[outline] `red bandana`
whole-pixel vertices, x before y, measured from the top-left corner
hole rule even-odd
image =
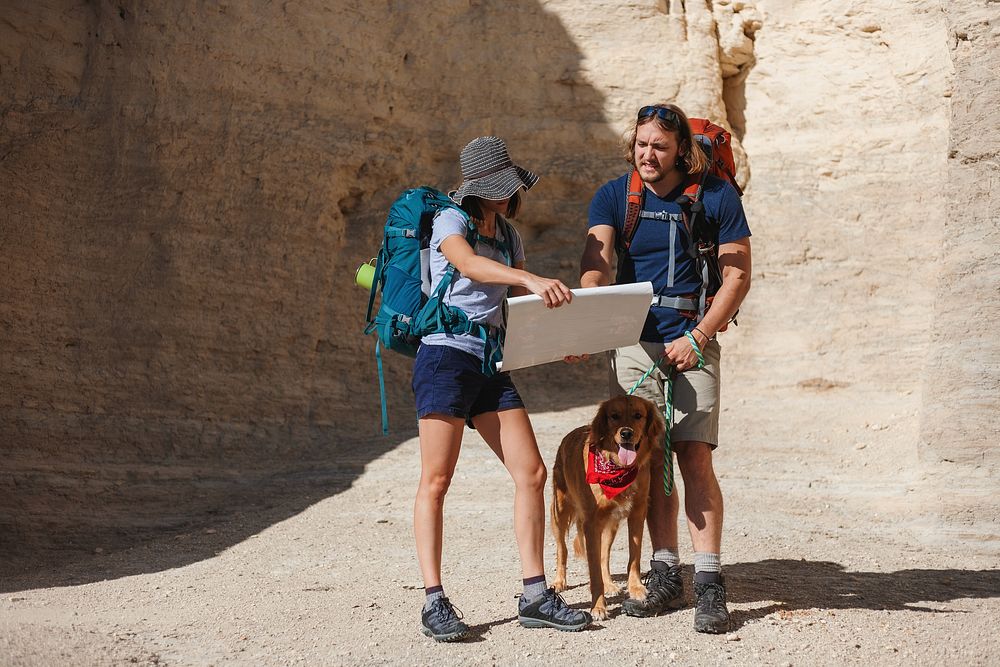
[[[595,450],[591,448],[588,455],[588,466],[586,479],[589,484],[600,484],[602,490],[607,498],[611,499],[627,489],[636,478],[638,470],[637,466],[626,468],[619,467],[610,459],[606,459],[595,454]]]

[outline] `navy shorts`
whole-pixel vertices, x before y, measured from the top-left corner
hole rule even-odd
[[[473,354],[445,345],[424,345],[419,346],[413,369],[412,387],[414,392],[418,419],[431,414],[441,414],[466,419],[470,424],[473,417],[486,413],[524,407],[523,402],[511,378],[509,373],[500,373],[487,377],[482,371],[482,361]]]

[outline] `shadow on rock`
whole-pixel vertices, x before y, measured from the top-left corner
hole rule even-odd
[[[517,157],[544,177],[524,220],[539,267],[562,268],[571,277],[585,228],[579,218],[594,187],[619,169],[615,133],[605,128],[603,95],[585,81],[582,52],[546,3],[459,3],[435,8],[400,3],[390,11],[372,3],[304,1],[295,7],[234,5],[216,12],[193,2],[150,4],[137,13],[94,2],[60,14],[29,3],[0,24],[0,61],[26,64],[0,70],[0,82],[12,93],[2,115],[17,120],[0,142],[9,187],[4,187],[0,343],[0,590],[80,583],[177,567],[202,560],[350,486],[369,463],[414,434],[408,359],[397,356],[385,364],[393,437],[381,438],[374,340],[362,335],[368,295],[352,284],[356,267],[377,252],[388,205],[403,189],[426,183],[448,188],[460,177],[457,152],[473,136],[496,133],[505,137]],[[523,383],[547,410],[590,402],[576,387],[588,371],[570,368],[549,379],[542,370]],[[444,48],[426,35],[453,35]],[[503,34],[503,40],[480,40],[479,34]],[[251,38],[266,28],[269,40]]]

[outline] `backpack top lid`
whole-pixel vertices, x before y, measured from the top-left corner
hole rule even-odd
[[[735,158],[732,147],[732,138],[728,131],[706,119],[698,118],[690,118],[689,123],[693,137],[708,159],[710,166],[707,173],[727,181],[735,188],[738,194],[742,197],[743,192],[736,179],[736,169]]]

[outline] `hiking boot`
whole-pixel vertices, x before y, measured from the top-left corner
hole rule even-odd
[[[446,596],[433,601],[430,607],[422,611],[421,620],[423,634],[439,642],[447,642],[459,640],[468,634],[470,628],[461,619],[461,612],[452,605]]]
[[[696,606],[694,622],[694,627],[697,632],[719,634],[729,631],[731,626],[731,620],[726,604],[726,591],[724,581],[717,583],[699,583],[695,582]]]
[[[553,588],[549,588],[529,604],[523,596],[519,599],[518,608],[518,621],[523,627],[530,628],[548,627],[566,631],[579,631],[592,622],[592,616],[587,612],[570,608],[565,601]]]
[[[665,563],[653,560],[650,564],[651,568],[643,581],[648,593],[644,600],[629,598],[623,601],[622,608],[627,615],[635,617],[650,617],[655,616],[668,609],[680,609],[685,603],[683,585],[680,565],[670,566]]]

